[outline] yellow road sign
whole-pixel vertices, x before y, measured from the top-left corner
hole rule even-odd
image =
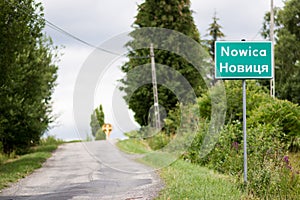
[[[112,130],[112,125],[108,123],[105,123],[104,125],[103,123],[102,130],[106,135],[108,139],[109,138]]]

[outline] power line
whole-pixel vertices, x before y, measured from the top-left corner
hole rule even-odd
[[[251,40],[255,40],[261,32],[262,29],[260,28],[255,35],[256,36],[253,36]]]
[[[42,16],[37,14],[34,14],[40,19],[45,20],[46,24],[49,27],[73,39],[78,41],[79,42],[88,46],[104,52],[119,56],[122,56],[119,53],[104,49],[105,48],[98,47],[74,35],[56,25],[48,20]],[[29,14],[24,10],[31,11],[24,5],[16,5],[9,1],[10,0],[5,0],[6,2],[7,3],[16,8],[20,9],[20,11],[26,14]]]
[[[111,54],[119,56],[123,56],[121,54],[116,52],[105,49],[94,45],[74,35],[60,27],[51,22],[41,15],[35,14],[38,18],[45,21],[47,26],[60,33],[67,36],[83,44],[101,51]],[[24,5],[16,5],[9,1],[10,0],[5,0],[7,3],[16,8],[19,8],[23,13],[28,14],[25,10],[29,11],[29,8]],[[148,56],[131,56],[128,58],[135,59],[143,59],[150,58],[150,55],[146,55]]]
[[[45,19],[46,23],[47,26],[51,28],[67,36],[84,44],[88,46],[99,50],[108,53],[119,56],[121,56],[121,54],[108,50],[104,49],[105,48],[98,47],[90,43],[85,41],[70,33],[61,28],[49,21],[50,20]]]

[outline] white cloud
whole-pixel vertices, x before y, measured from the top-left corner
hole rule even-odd
[[[73,110],[72,111],[73,105],[73,94],[75,82],[76,78],[81,67],[84,61],[91,52],[89,48],[80,47],[76,46],[69,46],[62,50],[64,54],[61,58],[61,62],[59,64],[58,76],[57,83],[58,84],[54,91],[53,98],[53,105],[54,115],[58,117],[54,124],[54,128],[50,129],[50,133],[57,135],[57,137],[65,139],[72,138],[78,138],[78,137],[74,130],[69,128],[74,127]]]
[[[84,1],[58,0],[42,0],[45,8],[45,17],[51,22],[80,38],[96,45],[100,43],[113,35],[130,30],[135,16],[137,12],[137,6],[135,1],[129,0],[112,0],[108,1],[104,0],[88,0]],[[59,33],[55,33],[48,28],[46,29],[53,34],[55,40],[59,42],[75,42],[69,40]]]

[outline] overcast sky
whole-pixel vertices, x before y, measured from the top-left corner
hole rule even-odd
[[[78,1],[70,0],[41,0],[45,9],[45,18],[49,21],[68,32],[85,41],[96,46],[100,45],[125,32],[132,30],[131,26],[137,13],[137,5],[145,1],[139,0],[82,0]],[[53,39],[55,45],[64,46],[60,51],[63,55],[59,64],[57,86],[53,96],[53,104],[54,112],[57,116],[56,125],[47,133],[66,140],[84,137],[90,131],[87,123],[85,133],[78,133],[76,127],[73,117],[73,95],[76,79],[80,70],[94,49],[75,40],[47,26],[45,30],[48,35]],[[270,0],[192,0],[192,6],[191,7],[194,12],[193,16],[202,38],[205,38],[207,28],[212,21],[212,17],[215,11],[220,19],[219,23],[222,25],[226,40],[238,40],[245,38],[248,40],[262,40],[259,33],[262,25],[264,15],[270,8]],[[94,107],[100,104],[104,104],[104,110],[106,117],[106,122],[113,124],[114,130],[111,137],[122,137],[122,132],[138,127],[133,121],[129,113],[126,121],[127,127],[118,119],[118,114],[113,112],[112,107],[112,98],[113,92],[118,84],[116,80],[120,79],[123,75],[118,71],[118,67],[122,62],[122,58],[113,63],[99,80],[94,96]],[[283,7],[282,0],[274,0],[275,6]]]

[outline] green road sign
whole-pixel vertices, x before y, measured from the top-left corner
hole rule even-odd
[[[273,78],[272,49],[272,43],[268,41],[259,42],[257,41],[236,41],[232,42],[222,41],[216,41],[215,44],[215,78],[218,79],[269,79]]]

